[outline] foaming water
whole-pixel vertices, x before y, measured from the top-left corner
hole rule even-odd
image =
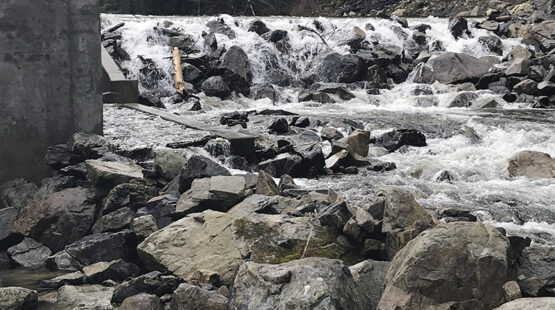
[[[348,119],[359,121],[375,135],[394,128],[414,128],[426,133],[428,147],[410,148],[388,154],[378,149],[371,149],[371,157],[397,164],[397,170],[383,173],[361,170],[359,175],[328,176],[313,180],[297,179],[299,184],[313,188],[322,187],[332,188],[348,198],[354,204],[365,204],[370,191],[385,185],[399,186],[411,191],[420,203],[434,214],[445,208],[456,208],[469,210],[481,220],[506,228],[511,234],[533,236],[534,242],[553,245],[555,238],[555,179],[510,178],[507,171],[508,159],[521,150],[533,150],[555,155],[555,110],[527,110],[522,103],[507,103],[490,91],[480,91],[478,96],[496,98],[503,108],[496,111],[475,111],[468,108],[447,108],[458,92],[454,87],[440,84],[426,85],[433,93],[425,96],[413,95],[413,89],[422,86],[409,81],[372,96],[363,89],[353,89],[354,99],[333,104],[296,101],[300,89],[294,87],[278,88],[282,96],[288,100],[273,103],[270,99],[253,100],[239,95],[227,101],[200,95],[205,113],[191,114],[191,117],[213,123],[221,113],[257,109],[278,108],[329,121]],[[402,47],[414,31],[410,29],[393,30],[398,26],[394,21],[370,18],[317,18],[323,29],[321,36],[327,45],[314,32],[298,31],[298,25],[315,28],[312,18],[271,17],[262,19],[270,29],[288,30],[290,46],[287,53],[282,53],[273,45],[247,29],[254,18],[222,16],[237,36],[233,39],[217,33],[218,44],[228,48],[236,44],[245,50],[252,65],[255,83],[265,82],[267,69],[273,67],[283,68],[297,78],[305,72],[314,58],[330,52],[348,53],[348,48],[340,43],[350,36],[354,25],[364,30],[367,23],[373,24],[375,31],[366,31],[368,41]],[[196,38],[198,48],[202,50],[202,31],[208,32],[206,22],[217,17],[153,17],[122,15],[102,15],[103,28],[121,21],[126,23],[122,31],[124,49],[130,54],[131,60],[122,64],[132,77],[137,77],[142,66],[139,55],[153,60],[167,75],[159,84],[159,90],[173,91],[171,52],[165,39],[152,28],[170,20],[175,27]],[[204,133],[192,130],[132,111],[105,107],[106,135],[123,147],[143,146],[162,147],[167,143],[191,140],[202,137]],[[491,34],[484,30],[472,28],[472,36],[455,40],[447,30],[447,20],[437,18],[409,19],[409,26],[425,23],[432,27],[426,33],[429,42],[440,41],[447,51],[462,52],[478,57],[494,56],[478,42],[478,37]],[[521,42],[515,39],[503,39],[503,56]],[[188,113],[182,105],[168,106],[171,112]],[[269,124],[251,122],[248,128],[262,130]],[[439,176],[446,171],[451,177],[451,182],[439,181]],[[347,134],[350,128],[339,128]]]

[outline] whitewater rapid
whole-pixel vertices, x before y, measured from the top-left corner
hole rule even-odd
[[[393,128],[415,128],[426,134],[428,146],[386,154],[376,149],[370,149],[371,157],[397,164],[397,170],[381,173],[362,170],[359,175],[330,176],[314,179],[298,179],[299,184],[314,188],[331,188],[343,195],[353,204],[365,204],[371,190],[386,185],[400,186],[412,192],[420,203],[434,214],[445,208],[468,209],[481,220],[504,228],[511,234],[531,236],[537,244],[555,244],[555,179],[510,178],[507,171],[508,159],[519,151],[530,150],[544,152],[555,157],[555,110],[526,110],[524,104],[501,102],[502,109],[495,111],[477,111],[466,108],[447,108],[448,103],[457,95],[457,89],[439,84],[432,84],[433,96],[413,96],[410,91],[417,86],[409,81],[384,91],[379,95],[371,95],[362,89],[354,90],[355,99],[335,104],[323,104],[312,102],[297,102],[296,97],[300,89],[292,87],[279,88],[280,93],[291,102],[272,102],[268,99],[254,100],[242,96],[227,100],[200,96],[206,113],[190,114],[193,118],[217,124],[217,117],[224,112],[271,108],[277,108],[330,121],[348,119],[360,122],[375,135]],[[391,20],[368,18],[317,18],[325,30],[322,34],[329,46],[313,33],[296,31],[298,25],[313,27],[313,18],[270,17],[262,19],[270,29],[288,30],[291,47],[287,56],[280,55],[275,46],[247,29],[254,18],[223,17],[237,34],[234,40],[217,33],[218,44],[228,48],[236,44],[245,50],[253,67],[254,84],[266,81],[266,64],[277,58],[280,68],[284,68],[297,78],[304,72],[314,57],[331,51],[347,53],[349,48],[339,44],[351,33],[353,25],[365,29],[366,23],[371,23],[376,30],[367,32],[367,39],[402,47],[404,41],[391,28],[397,23]],[[202,46],[202,31],[208,32],[206,24],[212,17],[153,17],[122,15],[102,15],[102,27],[122,22],[127,23],[122,30],[122,46],[129,53],[131,60],[123,64],[132,78],[137,78],[142,63],[137,56],[150,57],[168,76],[159,85],[162,90],[173,91],[171,53],[168,45],[153,28],[167,22],[198,39],[197,45]],[[167,143],[194,140],[206,134],[130,110],[105,106],[105,135],[123,148],[164,147]],[[447,51],[462,52],[478,57],[491,55],[478,41],[478,36],[490,34],[484,30],[472,28],[473,37],[455,40],[447,30],[447,20],[435,18],[409,20],[409,25],[425,23],[432,27],[426,33],[429,42],[439,39]],[[522,43],[516,39],[503,39],[503,55],[507,54],[513,47]],[[436,180],[442,171],[448,171],[455,179],[449,183]],[[255,120],[248,127],[256,132],[264,130],[262,123]],[[176,113],[188,114],[181,105],[172,105],[167,108]],[[420,105],[423,100],[434,100],[438,106]],[[480,97],[498,97],[490,92],[482,91]],[[410,38],[413,30],[403,29]],[[467,127],[476,134],[468,135]],[[348,128],[338,128],[346,133]]]

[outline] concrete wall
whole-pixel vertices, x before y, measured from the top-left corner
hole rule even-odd
[[[101,74],[100,45],[100,28],[98,0],[50,0],[46,1],[28,0],[0,0],[0,183],[15,177],[24,177],[36,182],[47,175],[49,171],[44,161],[45,150],[48,146],[66,142],[73,132],[82,131],[102,133],[102,107],[99,86]]]

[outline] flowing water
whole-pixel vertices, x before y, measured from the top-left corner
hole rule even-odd
[[[383,173],[370,172],[362,169],[359,175],[326,176],[315,179],[296,180],[302,185],[317,188],[325,187],[334,189],[355,204],[364,204],[371,190],[386,185],[394,185],[410,190],[422,205],[433,213],[445,208],[468,209],[481,220],[504,228],[511,234],[531,236],[535,243],[553,245],[555,241],[555,179],[510,178],[507,171],[508,159],[518,152],[524,150],[542,151],[555,157],[555,110],[527,110],[526,104],[501,102],[502,110],[477,111],[466,108],[447,108],[448,103],[457,93],[457,89],[441,84],[431,84],[434,94],[429,96],[413,96],[410,91],[417,86],[409,80],[377,95],[370,95],[363,89],[354,89],[355,99],[335,104],[323,104],[312,102],[297,102],[296,97],[300,89],[293,87],[279,88],[284,100],[272,103],[269,99],[254,100],[240,96],[229,100],[201,97],[204,113],[192,114],[179,105],[169,105],[168,110],[178,113],[190,113],[192,118],[214,123],[223,112],[271,108],[277,108],[330,121],[348,119],[360,122],[375,135],[393,128],[414,128],[422,131],[427,137],[428,147],[410,148],[389,154],[372,148],[369,156],[384,161],[394,162],[399,169]],[[391,29],[395,22],[388,20],[365,18],[333,19],[319,18],[327,45],[314,33],[296,30],[299,25],[314,27],[312,18],[273,17],[262,19],[270,29],[288,30],[291,47],[284,55],[273,45],[247,29],[253,18],[236,18],[222,16],[238,36],[233,39],[217,34],[218,45],[229,47],[237,45],[245,50],[252,65],[255,84],[266,81],[267,68],[271,66],[283,68],[299,79],[314,58],[332,51],[347,53],[349,48],[340,44],[352,31],[353,25],[364,29],[368,22],[375,27],[375,31],[367,31],[367,40],[403,47],[406,40]],[[142,64],[138,56],[152,59],[166,74],[167,78],[160,81],[158,91],[173,91],[171,51],[165,39],[152,29],[169,21],[176,27],[198,39],[197,46],[202,49],[202,33],[211,17],[147,17],[123,15],[102,15],[102,26],[106,27],[122,21],[126,23],[122,31],[123,48],[130,54],[132,60],[122,64],[132,78],[137,78]],[[135,148],[149,146],[162,147],[167,143],[203,137],[204,133],[189,129],[134,111],[105,106],[105,135],[124,148]],[[477,40],[478,36],[489,34],[484,30],[472,29],[472,38],[455,40],[447,30],[447,20],[434,18],[408,20],[410,25],[425,23],[433,27],[426,32],[429,42],[437,40],[442,42],[447,51],[462,52],[475,56],[491,55]],[[504,56],[515,46],[523,43],[515,39],[502,39]],[[451,182],[437,181],[438,175],[446,170],[454,177]],[[249,130],[261,130],[266,123],[254,120],[249,123]],[[490,92],[481,91],[480,96],[498,96]],[[403,29],[408,38],[413,30]],[[436,105],[421,105],[432,100]],[[338,128],[347,134],[348,128]]]

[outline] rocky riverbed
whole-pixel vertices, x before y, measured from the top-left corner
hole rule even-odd
[[[223,139],[212,132],[192,129],[121,106],[106,104],[104,137],[77,132],[67,143],[50,147],[44,156],[55,174],[38,185],[17,178],[0,186],[0,309],[317,309],[550,309],[555,307],[555,158],[555,91],[554,16],[526,5],[490,7],[486,19],[405,19],[396,16],[386,19],[241,18],[103,16],[103,43],[127,77],[139,79],[141,96],[138,102],[223,129],[253,136],[245,143]],[[174,94],[171,47],[180,48],[188,95]]]

